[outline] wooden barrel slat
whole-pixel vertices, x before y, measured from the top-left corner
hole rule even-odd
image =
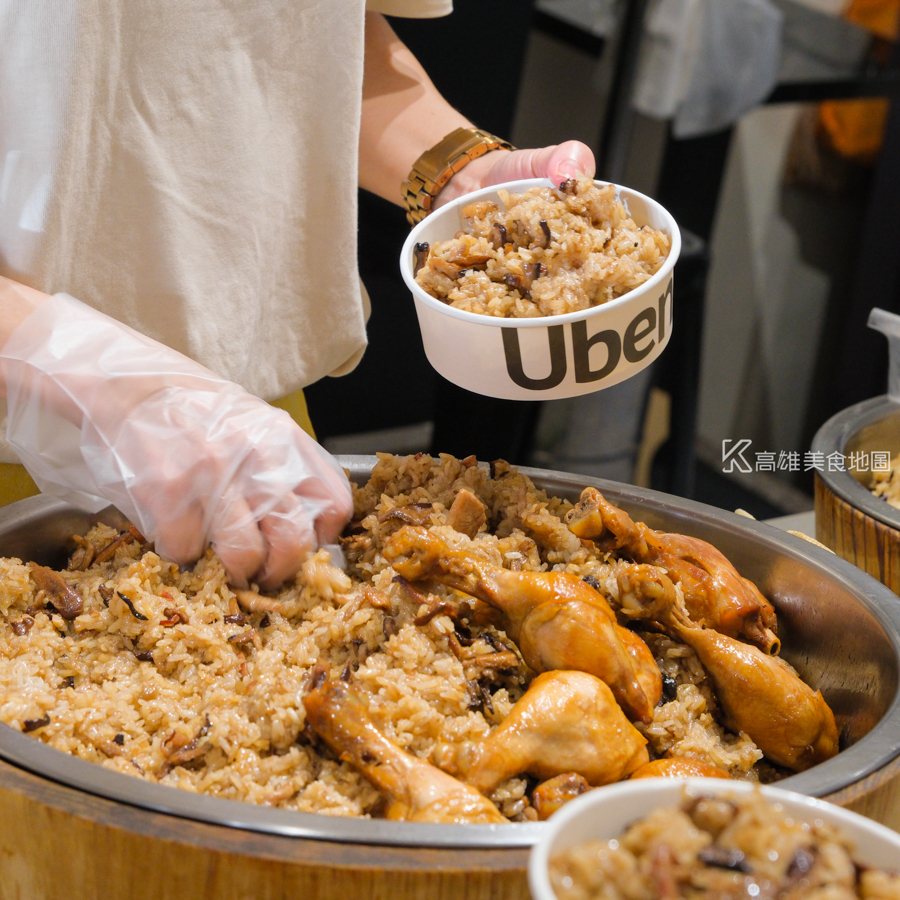
[[[348,844],[289,838],[194,822],[121,804],[68,788],[0,762],[0,900],[94,900],[107,897],[124,900],[354,900],[358,897],[376,900],[522,900],[527,897],[527,849],[441,849]],[[825,798],[900,830],[900,758],[856,784]]]
[[[444,849],[361,845],[290,838],[195,822],[120,804],[65,787],[0,762],[0,900],[96,900],[103,897],[118,900],[335,900],[521,900],[527,896],[527,849]]]
[[[816,538],[842,558],[852,563],[884,584],[895,593],[900,593],[900,531],[875,519],[849,504],[834,493],[819,476],[815,477],[815,504]]]
[[[897,758],[872,774],[848,787],[824,798],[830,802],[866,816],[900,832],[900,777],[900,758]]]

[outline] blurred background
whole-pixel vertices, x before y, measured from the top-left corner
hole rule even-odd
[[[343,378],[328,378],[306,390],[318,438],[334,453],[441,452],[577,472],[643,485],[766,518],[811,510],[813,473],[806,456],[814,431],[835,412],[886,390],[887,352],[884,338],[865,327],[872,306],[900,313],[900,102],[900,58],[896,49],[899,0],[493,0],[456,0],[453,16],[430,20],[390,20],[448,100],[476,124],[525,148],[579,138],[596,150],[599,178],[622,183],[655,197],[674,214],[686,242],[675,272],[674,331],[660,362],[623,385],[573,400],[527,403],[493,400],[456,388],[436,375],[424,357],[411,297],[400,279],[397,260],[408,227],[402,210],[364,192],[360,194],[359,263],[372,303],[369,349],[357,370]],[[723,441],[749,440],[749,471],[723,471]]]

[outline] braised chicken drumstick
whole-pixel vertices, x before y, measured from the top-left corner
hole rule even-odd
[[[694,650],[715,686],[715,692],[726,718],[725,724],[736,732],[745,731],[771,761],[796,771],[802,771],[837,755],[839,736],[833,714],[820,692],[805,684],[792,667],[780,658],[765,654],[756,647],[710,629],[692,626],[685,619],[673,616],[670,627],[675,635]]]
[[[349,762],[383,794],[388,802],[386,818],[392,820],[437,823],[501,823],[507,821],[495,806],[478,791],[392,743],[377,729],[361,699],[344,682],[328,679],[324,670],[314,670],[312,687],[303,700],[309,725],[342,760]]]
[[[815,691],[803,681],[791,666],[779,658],[765,654],[759,648],[693,622],[679,601],[671,580],[662,571],[646,566],[635,566],[619,575],[620,595],[625,596],[630,614],[640,618],[639,606],[644,602],[651,618],[668,633],[694,650],[713,683],[727,726],[736,732],[745,731],[771,761],[799,772],[834,756],[838,751],[839,736],[833,714],[819,691]]]
[[[597,489],[589,487],[582,492],[579,502],[566,516],[568,527],[579,538],[593,541],[602,549],[616,551],[638,563],[648,563],[665,569],[672,580],[680,585],[688,614],[692,620],[729,636],[748,641],[768,653],[778,654],[780,643],[775,633],[777,626],[774,608],[753,583],[741,576],[725,556],[705,541],[683,535],[655,531],[642,523],[633,521],[627,513],[609,503]]]
[[[573,671],[554,671],[538,675],[501,724],[485,740],[465,744],[457,754],[455,770],[464,781],[487,795],[508,778],[524,773],[543,780],[576,771],[593,787],[621,780],[649,760],[645,739],[626,718],[606,684],[591,674]]]
[[[612,609],[598,592],[574,575],[558,572],[513,571],[494,565],[474,553],[454,549],[424,527],[405,526],[390,537],[382,552],[397,573],[408,580],[433,579],[477,598],[504,612],[507,632],[520,649],[526,663],[537,672],[556,670],[576,670],[591,673],[605,682],[626,714],[648,724],[662,692],[661,676],[649,648],[635,646],[640,639],[618,625]]]

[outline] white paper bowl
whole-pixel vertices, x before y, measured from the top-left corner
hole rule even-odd
[[[705,778],[652,778],[620,783],[592,791],[567,804],[549,820],[547,829],[531,851],[529,862],[529,884],[533,900],[557,900],[548,876],[548,863],[552,855],[591,839],[608,840],[620,836],[629,825],[660,807],[680,807],[685,786],[693,796],[727,795],[754,790],[755,786],[749,783]],[[794,816],[807,821],[823,820],[837,827],[855,845],[854,860],[865,865],[896,870],[900,865],[900,834],[867,818],[821,800],[770,786],[758,789],[771,801],[779,803]]]
[[[498,188],[514,193],[536,186],[552,186],[548,179],[528,179],[491,187],[463,196],[432,213],[412,230],[401,252],[401,273],[413,296],[426,354],[433,367],[448,380],[475,393],[502,399],[529,400],[558,399],[586,394],[618,384],[645,368],[659,356],[671,337],[673,317],[673,270],[681,249],[680,233],[672,216],[654,200],[628,188],[616,187],[635,223],[664,231],[671,239],[670,253],[659,271],[644,284],[617,299],[585,311],[532,319],[499,318],[460,311],[427,294],[414,280],[414,245],[451,239],[463,227],[460,209],[476,200],[487,199],[499,203]]]

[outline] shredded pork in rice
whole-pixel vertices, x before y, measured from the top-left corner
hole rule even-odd
[[[185,572],[161,558],[133,534],[98,525],[81,538],[67,569],[57,576],[81,601],[64,619],[46,570],[16,559],[0,560],[0,720],[59,750],[125,774],[213,796],[337,816],[377,816],[383,814],[384,799],[353,767],[337,758],[308,728],[303,701],[314,665],[324,663],[333,678],[345,677],[366,700],[372,720],[390,741],[437,766],[464,743],[483,740],[508,714],[534,677],[511,640],[495,624],[472,615],[461,626],[443,611],[442,599],[464,599],[448,587],[413,585],[396,576],[381,553],[387,538],[412,520],[435,531],[451,547],[470,547],[506,568],[535,571],[554,569],[598,580],[616,605],[618,560],[577,539],[561,520],[572,504],[547,495],[502,461],[488,469],[473,460],[419,455],[411,458],[381,455],[368,483],[355,489],[355,517],[343,539],[349,572],[334,568],[324,550],[311,557],[293,582],[272,596],[230,588],[222,565],[211,551]],[[693,649],[661,635],[644,633],[664,676],[665,696],[649,725],[639,725],[653,756],[686,756],[714,764],[737,778],[768,780],[776,775],[748,736],[728,733],[720,723],[715,695]],[[534,819],[531,778],[505,780],[491,795],[501,812],[512,820]],[[452,504],[463,488],[480,498],[487,520],[468,523],[472,538],[448,524]]]

